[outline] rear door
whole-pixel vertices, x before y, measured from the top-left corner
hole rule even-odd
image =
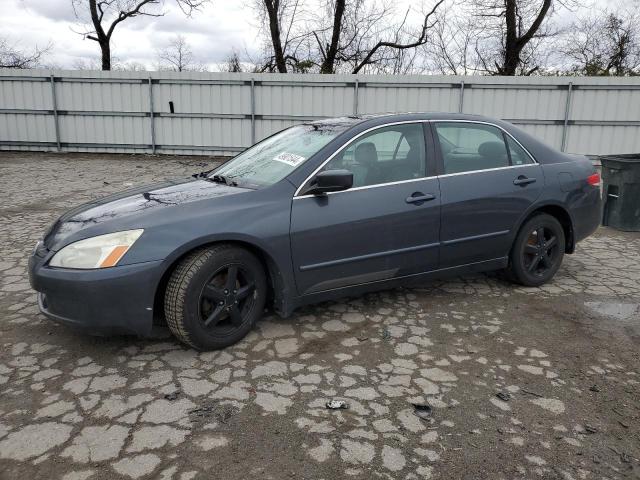
[[[437,268],[440,214],[440,193],[432,155],[426,155],[424,128],[421,122],[384,126],[363,134],[352,141],[325,164],[321,170],[348,169],[355,175],[352,189],[320,196],[300,195],[293,198],[290,235],[297,287],[300,295],[394,278]],[[427,170],[427,157],[431,160],[430,174]]]
[[[441,234],[440,267],[444,268],[506,257],[510,250],[512,234],[518,226],[518,222],[524,213],[540,195],[544,184],[542,169],[519,143],[497,126],[478,122],[458,121],[439,121],[432,124],[438,152],[442,209],[441,218]]]

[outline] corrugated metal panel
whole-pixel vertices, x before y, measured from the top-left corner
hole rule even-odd
[[[149,119],[144,117],[96,116],[60,116],[60,129],[61,137],[67,143],[115,144],[125,144],[129,145],[142,144],[151,144],[150,128]]]
[[[464,99],[464,112],[479,114],[506,119],[533,119],[540,120],[563,119],[567,90],[550,89],[543,90],[512,88],[508,89],[494,88],[467,88]]]
[[[256,87],[256,113],[260,115],[286,115],[328,117],[348,115],[353,114],[354,99],[353,94],[353,88],[349,89],[341,86],[325,86],[283,85],[263,84]]]
[[[459,101],[459,88],[444,88],[438,87],[428,88],[426,84],[423,88],[384,86],[376,85],[359,87],[358,104],[358,113],[405,112],[438,111],[451,112],[457,112]]]
[[[205,147],[221,147],[242,148],[250,145],[250,120],[239,119],[161,117],[155,119],[157,144],[191,147],[203,147],[197,150],[203,152],[210,150]]]
[[[91,83],[66,82],[55,82],[57,99],[57,105],[60,110],[77,111],[110,111],[133,112],[148,112],[149,101],[148,96],[148,85],[140,84]]]
[[[414,111],[441,111],[475,113],[508,120],[557,148],[561,148],[564,136],[567,152],[593,154],[640,152],[640,78],[521,77],[399,76],[199,73],[2,70],[0,74],[0,149],[57,149],[59,140],[62,151],[157,152],[183,154],[230,155],[279,130],[308,119],[367,113]],[[571,102],[567,102],[571,83]],[[54,109],[57,113],[58,137]]]
[[[3,81],[0,85],[0,108],[7,109],[41,109],[48,110],[52,108],[51,97],[51,87],[50,82],[46,81],[36,82],[27,82],[15,80],[17,81]]]
[[[0,116],[0,141],[16,141],[25,142],[29,141],[40,142],[55,142],[55,136],[54,125],[51,116],[45,115],[4,114]]]
[[[598,90],[576,89],[573,94],[571,113],[571,119],[576,120],[592,120],[623,121],[636,121],[640,120],[640,90]]]
[[[539,139],[549,145],[560,147],[562,140],[562,126],[551,125],[529,124],[518,124],[517,126],[523,130]],[[580,153],[576,150],[573,150],[573,153]]]
[[[159,112],[170,112],[169,101],[173,102],[175,113],[216,113],[225,114],[250,113],[250,87],[242,85],[209,85],[187,84],[183,85],[172,83],[159,83],[153,85],[154,99],[154,111]],[[143,108],[148,109],[148,104]],[[148,85],[144,86],[148,89]]]
[[[588,145],[588,154],[601,155],[610,154],[613,152],[632,153],[636,153],[640,152],[638,141],[640,137],[640,126],[582,126],[578,127],[571,127],[569,131],[567,151],[585,153],[585,145]]]

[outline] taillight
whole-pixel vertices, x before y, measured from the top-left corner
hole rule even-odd
[[[599,173],[595,173],[587,177],[587,183],[592,186],[599,186],[601,181]]]

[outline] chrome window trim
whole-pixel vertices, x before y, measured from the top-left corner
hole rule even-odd
[[[324,195],[332,195],[346,193],[350,192],[376,188],[400,184],[409,183],[427,180],[436,178],[436,176],[431,176],[427,177],[421,177],[417,178],[398,181],[384,183],[351,188],[346,190],[325,193]],[[293,199],[300,199],[314,197],[318,197],[318,195],[308,194],[310,195],[306,195],[294,196]],[[306,184],[307,180],[302,185]]]
[[[425,119],[421,120],[409,120],[393,122],[375,126],[361,132],[347,141],[332,154],[306,178],[296,190],[292,199],[299,199],[317,197],[317,195],[299,195],[301,190],[313,176],[314,176],[328,163],[338,154],[354,141],[366,134],[375,130],[395,125],[419,123],[470,123],[487,125],[495,127],[514,140],[525,152],[533,162],[532,164],[518,165],[510,165],[505,167],[501,167],[438,175],[430,176],[426,176],[418,178],[358,187],[336,192],[329,192],[325,195],[330,195],[400,184],[414,182],[424,180],[431,178],[437,178],[460,175],[513,168],[520,168],[539,164],[533,155],[512,135],[499,125],[489,122],[477,120],[454,119],[450,120],[442,119]]]
[[[485,169],[474,170],[447,174],[439,175],[438,178],[443,178],[447,177],[464,175],[477,173],[495,171],[509,169],[535,166],[536,164],[529,163],[531,164],[517,165],[513,165],[502,167],[497,167]]]

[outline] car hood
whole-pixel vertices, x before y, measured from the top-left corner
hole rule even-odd
[[[245,193],[252,190],[230,186],[201,179],[187,179],[181,180],[168,181],[151,185],[147,185],[113,194],[79,206],[67,212],[56,221],[45,235],[44,244],[49,248],[59,244],[81,230],[128,217],[134,217],[139,218],[158,211],[194,202],[235,194]]]

